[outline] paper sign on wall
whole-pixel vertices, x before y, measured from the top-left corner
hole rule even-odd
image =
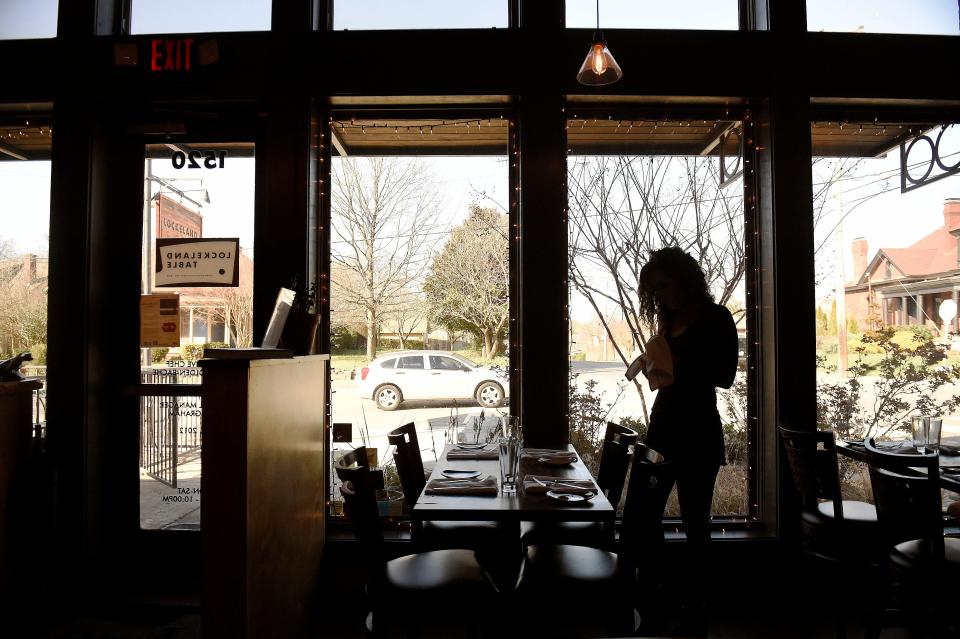
[[[165,293],[163,294],[141,295],[140,302],[140,347],[180,347],[179,294]]]
[[[211,238],[197,239],[161,238],[156,240],[155,287],[235,287],[239,285],[239,238]]]

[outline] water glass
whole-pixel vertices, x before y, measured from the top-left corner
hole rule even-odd
[[[519,420],[516,416],[504,415],[499,418],[498,434],[499,456],[501,475],[501,491],[505,494],[513,494],[517,492],[519,465],[522,443],[522,434]]]
[[[517,492],[520,452],[521,446],[520,439],[516,437],[505,436],[501,436],[499,440],[499,457],[501,476],[501,492],[505,494],[513,494]]]
[[[911,430],[914,447],[922,454],[925,452],[929,439],[930,417],[918,415],[912,417],[911,426]]]
[[[940,447],[942,424],[942,417],[929,417],[929,424],[927,434],[927,448],[935,452],[939,452]]]

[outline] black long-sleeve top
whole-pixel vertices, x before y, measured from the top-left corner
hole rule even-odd
[[[717,408],[716,387],[731,388],[736,374],[738,357],[738,339],[734,319],[726,307],[711,303],[702,309],[693,323],[680,335],[672,336],[667,332],[666,339],[672,353],[674,372],[674,383],[659,390],[652,409],[647,444],[678,464],[695,463],[712,463],[725,464],[724,442],[720,416]]]

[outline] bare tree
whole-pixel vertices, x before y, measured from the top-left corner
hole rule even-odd
[[[385,325],[394,328],[402,348],[407,348],[407,341],[416,330],[420,329],[426,333],[426,322],[428,318],[427,305],[420,292],[407,289],[400,293],[395,302],[385,316]]]
[[[4,236],[0,236],[0,261],[8,260],[16,258],[18,254],[14,240]]]
[[[339,159],[332,167],[332,262],[357,275],[334,283],[332,306],[352,306],[362,310],[367,331],[367,358],[376,358],[380,317],[397,304],[402,292],[422,279],[428,267],[434,246],[441,232],[438,221],[439,197],[436,182],[420,160],[384,157]]]
[[[500,342],[507,329],[509,318],[509,249],[507,237],[508,217],[492,209],[472,205],[469,216],[462,225],[452,231],[446,244],[436,257],[423,287],[433,315],[439,324],[451,330],[466,330],[478,336],[483,344],[482,357],[492,359],[500,353]]]
[[[28,350],[36,345],[47,344],[47,293],[44,286],[14,280],[0,283],[0,353],[7,351],[14,353],[21,350]]]
[[[252,324],[253,304],[252,291],[242,287],[226,289],[216,301],[219,305],[211,307],[211,316],[224,324],[229,334],[229,338],[236,347],[248,347],[252,345]]]
[[[719,182],[719,168],[717,159],[702,157],[603,156],[583,158],[572,164],[568,175],[569,195],[569,278],[575,289],[591,306],[607,335],[609,344],[623,363],[627,364],[635,350],[640,349],[650,336],[651,328],[640,319],[638,292],[640,271],[651,250],[670,245],[680,246],[699,262],[718,303],[726,304],[742,281],[745,267],[745,252],[743,238],[743,190],[735,185],[723,189]],[[604,310],[611,305],[621,311],[631,337],[627,343],[613,329]],[[644,420],[648,413],[638,381],[635,387],[644,405]]]

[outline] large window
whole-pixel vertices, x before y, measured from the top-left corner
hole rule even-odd
[[[342,30],[434,29],[495,28],[506,28],[508,24],[508,0],[476,0],[472,2],[451,2],[447,0],[334,0],[333,29]]]
[[[846,0],[842,3],[831,0],[807,0],[807,23],[809,31],[951,35],[960,35],[960,15],[956,0],[915,0],[908,2],[893,0]]]
[[[509,411],[509,292],[507,118],[449,116],[443,119],[390,120],[340,119],[331,122],[334,154],[331,170],[331,310],[332,422],[349,425],[349,432],[335,438],[334,457],[361,444],[374,449],[387,478],[384,508],[396,516],[404,511],[386,433],[405,423],[415,422],[424,465],[431,468],[447,442],[449,420],[492,411]],[[339,512],[339,494],[334,486],[334,514]]]
[[[0,40],[16,39],[53,38],[57,33],[58,0],[4,0],[0,5]]]
[[[623,378],[628,364],[639,355],[654,329],[639,315],[639,273],[651,250],[677,245],[696,259],[705,272],[713,299],[731,310],[740,339],[741,361],[733,388],[718,391],[717,406],[723,425],[728,464],[720,469],[713,504],[714,516],[744,519],[751,515],[750,483],[747,363],[748,315],[744,288],[748,253],[745,237],[743,164],[741,155],[742,125],[740,121],[617,118],[582,116],[568,119],[568,198],[570,327],[570,407],[571,439],[586,460],[597,457],[608,420],[634,429],[645,437],[657,391],[651,391],[642,375],[632,384]],[[667,517],[679,515],[675,493],[668,504]]]
[[[678,0],[671,2],[639,2],[635,0],[599,0],[600,25],[601,29],[689,29],[712,30],[737,30],[739,26],[739,3],[735,0]],[[595,0],[566,0],[566,27],[571,28],[597,28],[597,4]]]
[[[145,172],[141,339],[150,344],[158,335],[149,331],[150,307],[159,312],[164,326],[178,331],[158,346],[141,348],[141,383],[146,391],[140,399],[140,520],[142,529],[199,529],[201,496],[202,400],[198,392],[163,392],[163,385],[182,384],[200,387],[202,370],[196,363],[208,347],[248,347],[252,345],[254,185],[254,145],[242,143],[187,144],[149,145],[146,150]],[[194,263],[166,256],[164,250],[190,251],[190,245],[161,250],[158,244],[214,238],[239,238],[238,286],[199,285],[194,283],[166,287],[155,271],[155,265],[168,264],[171,259],[190,268]],[[146,305],[150,299],[158,299],[156,308]]]
[[[32,360],[24,363],[21,373],[45,385],[34,392],[32,400],[34,436],[44,436],[46,420],[46,391],[48,282],[50,269],[49,242],[51,166],[49,161],[52,136],[49,114],[15,115],[0,105],[0,178],[0,360],[25,352],[31,352]]]
[[[231,0],[204,0],[200,2],[193,0],[131,0],[131,22],[130,33],[138,34],[259,31],[271,29],[271,0],[245,0],[238,2]]]
[[[960,178],[947,172],[960,156],[960,127],[933,123],[886,122],[870,118],[863,121],[817,121],[812,124],[816,294],[818,422],[821,428],[832,428],[839,439],[909,439],[909,418],[922,414],[943,416],[943,437],[960,441],[960,336],[955,309],[960,293],[960,198]],[[843,488],[849,498],[870,499],[870,483],[865,467],[846,460],[841,462]]]

